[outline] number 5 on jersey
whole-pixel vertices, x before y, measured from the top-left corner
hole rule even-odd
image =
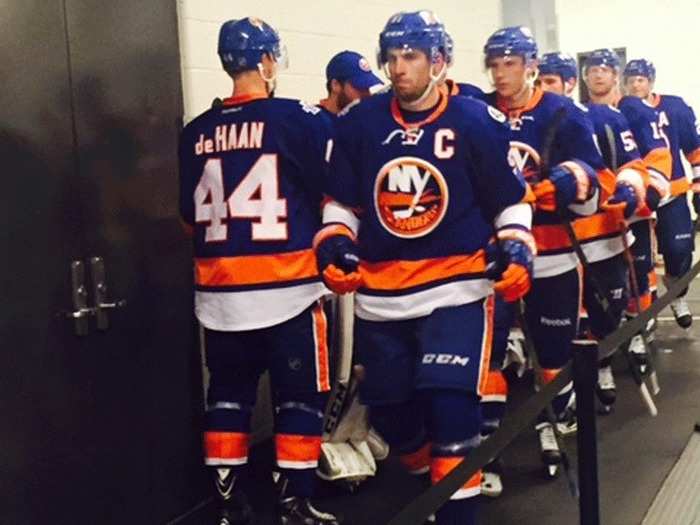
[[[195,212],[195,222],[210,224],[206,227],[205,242],[217,242],[226,241],[228,234],[228,227],[226,219],[258,219],[251,223],[251,240],[259,241],[287,240],[287,224],[284,220],[287,216],[287,200],[279,197],[279,191],[276,154],[262,154],[226,200],[224,198],[223,173],[221,158],[209,158],[205,164],[202,176],[194,192]]]

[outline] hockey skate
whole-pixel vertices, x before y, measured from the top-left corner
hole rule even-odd
[[[481,488],[481,495],[488,497],[497,497],[501,495],[503,488],[501,477],[502,471],[502,466],[499,459],[495,459],[483,467],[482,471]]]
[[[632,356],[639,369],[640,373],[643,375],[647,372],[649,363],[648,360],[648,356],[645,343],[641,334],[634,335],[630,341],[628,350]]]
[[[616,387],[611,366],[605,366],[598,369],[598,383],[596,389],[596,393],[601,405],[600,406],[600,414],[609,414],[616,400]]]
[[[671,302],[670,306],[677,324],[680,327],[687,330],[691,327],[693,321],[692,314],[689,309],[687,302],[684,297],[679,297]]]
[[[562,461],[562,455],[558,444],[553,426],[550,422],[541,422],[536,425],[537,428],[542,460],[545,466],[545,475],[550,478],[558,476],[558,466]]]
[[[243,493],[239,490],[235,490],[236,478],[232,473],[231,468],[216,468],[214,478],[219,509],[216,524],[219,525],[247,525],[252,523],[253,517],[252,509]]]
[[[330,513],[322,511],[314,507],[308,498],[286,495],[288,481],[285,477],[276,472],[272,474],[279,496],[277,506],[277,525],[342,525],[343,519]]]

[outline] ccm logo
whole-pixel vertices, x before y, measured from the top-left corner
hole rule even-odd
[[[452,365],[467,366],[469,361],[469,357],[464,357],[456,355],[450,354],[440,354],[428,353],[423,356],[422,363],[425,364],[434,364]]]

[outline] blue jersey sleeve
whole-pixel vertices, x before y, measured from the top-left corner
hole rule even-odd
[[[510,131],[505,115],[496,109],[480,101],[472,100],[465,105],[470,117],[466,122],[466,134],[468,142],[468,154],[475,170],[470,171],[482,211],[486,220],[491,223],[504,208],[522,202],[526,194],[527,188],[524,178],[518,169],[511,166],[508,161],[510,138]]]
[[[572,101],[567,101],[563,109],[565,113],[555,140],[556,148],[559,152],[558,158],[551,158],[552,162],[561,162],[567,160],[578,159],[588,164],[596,171],[605,170],[606,166],[594,138],[595,134],[593,127],[584,110],[578,107]]]
[[[691,107],[684,103],[683,103],[679,112],[680,117],[679,128],[680,146],[682,151],[687,157],[693,154],[700,146],[700,138],[698,134],[698,130],[695,113]]]
[[[355,130],[358,126],[355,111],[351,111],[335,119],[335,138],[331,148],[329,172],[325,182],[322,187],[325,194],[332,199],[349,208],[360,208],[360,169],[359,162],[361,158],[361,141],[356,140],[357,134]]]
[[[294,112],[284,120],[285,136],[290,137],[287,143],[290,151],[285,152],[289,157],[296,160],[301,169],[297,172],[304,178],[301,182],[308,192],[320,200],[324,186],[328,177],[330,156],[333,145],[334,133],[334,127],[330,116],[316,107],[300,102],[299,110]]]

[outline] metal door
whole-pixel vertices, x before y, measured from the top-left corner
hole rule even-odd
[[[2,523],[162,524],[190,507],[204,496],[200,443],[201,383],[191,300],[191,260],[187,242],[178,225],[176,144],[181,108],[175,3],[167,0],[109,2],[82,0],[47,2],[9,1],[0,23],[0,58],[5,70],[0,108],[0,149],[3,171],[3,306],[0,361],[0,483]],[[74,335],[74,321],[56,314],[72,310],[71,261],[83,262],[88,306],[126,301],[122,308],[104,308],[89,316],[87,335]],[[106,290],[94,282],[103,272]]]

